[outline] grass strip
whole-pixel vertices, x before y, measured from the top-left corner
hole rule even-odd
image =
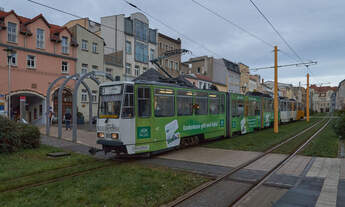
[[[199,175],[192,174],[168,169],[159,167],[149,167],[134,163],[125,163],[117,166],[106,168],[76,177],[69,178],[57,183],[52,183],[19,191],[2,193],[0,195],[0,206],[5,206],[9,207],[14,206],[94,206],[157,206],[170,201],[201,184],[209,180]]]
[[[1,154],[0,159],[0,182],[5,181],[10,179],[14,179],[18,177],[25,176],[50,170],[58,168],[82,164],[90,162],[96,160],[89,156],[73,153],[69,156],[56,158],[53,158],[46,156],[47,153],[52,152],[60,152],[63,150],[45,145],[41,145],[41,147],[37,149],[29,149],[23,150],[19,152],[8,154]]]
[[[339,139],[337,135],[335,134],[333,126],[335,122],[333,119],[324,130],[313,139],[305,149],[301,152],[299,154],[308,156],[329,157],[334,158],[338,157],[338,147]]]
[[[277,149],[272,152],[274,153],[289,154],[295,150],[296,150],[298,146],[299,146],[312,136],[315,132],[319,130],[327,121],[328,120],[324,120],[316,126],[307,132],[301,135],[296,137],[296,138],[281,146]]]
[[[204,147],[215,148],[236,150],[255,151],[259,151],[261,152],[266,150],[272,146],[277,144],[284,140],[289,138],[293,136],[304,129],[308,128],[315,123],[321,119],[314,118],[316,119],[310,119],[310,123],[303,120],[287,124],[281,125],[279,127],[279,133],[277,134],[274,133],[273,128],[270,128],[239,136],[209,143],[203,145]]]

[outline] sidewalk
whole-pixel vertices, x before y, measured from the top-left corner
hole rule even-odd
[[[40,140],[41,138],[41,144],[42,144],[58,148],[68,151],[71,151],[77,153],[83,154],[91,156],[89,152],[90,147],[86,145],[78,143],[74,143],[68,140],[63,139],[59,139],[54,137],[47,136],[42,134]],[[110,153],[109,152],[106,156],[104,153],[105,152],[98,152],[93,156],[100,159],[109,159],[114,157],[114,155]]]
[[[91,147],[101,149],[101,146],[96,143],[97,139],[96,131],[89,131],[86,129],[84,129],[78,128],[77,133],[77,143]],[[72,130],[65,131],[67,130],[63,127],[62,130],[62,139],[69,141],[72,141]],[[51,126],[50,129],[50,137],[54,137],[57,138],[58,136],[58,127],[56,126]],[[46,135],[45,127],[41,127],[40,130],[40,131],[42,135]]]

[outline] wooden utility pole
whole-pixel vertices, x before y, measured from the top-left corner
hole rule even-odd
[[[278,57],[277,52],[278,54],[278,49],[276,45],[274,48],[274,59],[275,57],[274,64],[274,133],[278,133],[278,99]]]
[[[307,73],[307,82],[306,97],[306,119],[308,123],[309,121],[309,73]]]

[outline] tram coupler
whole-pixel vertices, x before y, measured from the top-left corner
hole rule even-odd
[[[89,149],[89,153],[92,155],[95,155],[97,152],[102,151],[104,150],[100,149],[99,149],[92,147]]]

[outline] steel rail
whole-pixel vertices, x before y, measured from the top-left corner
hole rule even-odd
[[[258,160],[272,152],[276,149],[290,141],[303,134],[310,130],[320,123],[322,122],[322,119],[311,126],[301,131],[295,135],[273,146],[261,154],[254,158],[238,166],[229,172],[221,176],[216,179],[198,187],[182,196],[164,206],[168,207],[172,207],[177,205],[188,199],[201,192],[219,182],[231,175],[248,166]]]
[[[302,149],[307,145],[308,145],[311,140],[316,136],[328,125],[331,120],[330,118],[323,126],[319,129],[307,140],[303,143],[297,147],[298,148],[291,153],[290,153],[288,157],[285,158],[280,162],[273,168],[268,172],[252,186],[247,190],[243,193],[235,200],[228,206],[231,207],[236,207],[250,194],[258,188],[271,176],[281,168],[288,162]]]

